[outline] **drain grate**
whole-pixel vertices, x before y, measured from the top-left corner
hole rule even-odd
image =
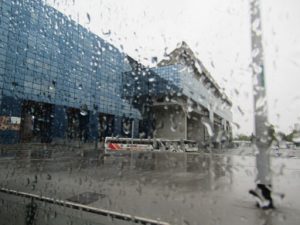
[[[75,203],[84,204],[82,205],[87,205],[97,201],[100,199],[104,198],[105,196],[106,195],[92,192],[85,192],[78,195],[73,196],[65,200],[67,200]]]

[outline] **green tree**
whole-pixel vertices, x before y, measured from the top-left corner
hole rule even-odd
[[[250,141],[251,139],[251,137],[243,134],[241,134],[237,136],[236,139],[236,140],[243,141]]]
[[[293,130],[290,134],[286,135],[286,141],[291,142],[292,142],[294,137],[297,132],[296,130]]]

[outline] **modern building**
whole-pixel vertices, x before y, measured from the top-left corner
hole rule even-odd
[[[132,136],[199,139],[207,139],[206,124],[210,121],[228,133],[230,127],[231,117],[230,108],[231,104],[225,95],[220,93],[220,89],[186,44],[169,55],[171,60],[161,62],[157,68],[147,68],[96,35],[40,0],[0,0],[0,143],[37,142],[47,142],[63,140],[79,140],[90,141],[99,140],[107,136],[119,136],[128,137]],[[201,128],[198,134],[189,130]],[[222,105],[226,108],[216,108],[215,105]],[[191,57],[192,62],[186,61],[186,57]],[[205,117],[212,119],[206,122]],[[177,57],[177,53],[184,56]],[[194,124],[193,120],[199,121]]]
[[[0,133],[0,142],[37,141],[48,141],[58,138],[73,138],[94,139],[101,135],[116,135],[129,136],[132,130],[128,124],[130,119],[136,120],[140,119],[140,113],[125,100],[120,97],[123,88],[122,79],[122,72],[132,69],[126,60],[126,55],[99,37],[73,21],[53,8],[44,4],[42,0],[0,0],[0,6],[1,11],[0,24],[1,45],[0,50],[0,85],[1,121],[6,121],[7,124],[2,126]],[[11,130],[10,121],[21,124],[18,129],[17,125]],[[137,136],[138,129],[136,126],[135,131]]]
[[[134,82],[133,87],[139,87],[130,89],[131,93],[126,93],[137,103],[135,107],[139,108],[143,118],[148,122],[146,131],[149,130],[149,121],[152,121],[153,132],[152,136],[159,138],[196,140],[201,142],[208,142],[211,136],[215,141],[228,140],[232,138],[231,124],[232,120],[232,115],[231,111],[232,103],[225,94],[220,91],[221,89],[204,66],[185,42],[182,42],[179,46],[166,57],[167,59],[160,62],[157,67],[150,69],[145,73],[141,65],[131,72],[132,75],[125,74],[126,83]],[[145,107],[150,114],[145,114]]]

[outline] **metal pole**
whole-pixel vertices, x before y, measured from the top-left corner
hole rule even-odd
[[[134,131],[135,129],[134,128],[135,124],[133,123],[135,122],[133,118],[132,120],[132,124],[131,127],[132,125],[131,130],[131,139],[133,145]]]
[[[97,215],[113,218],[117,220],[130,222],[135,224],[152,225],[170,225],[169,223],[161,221],[155,220],[123,213],[118,212],[84,205],[68,201],[52,198],[40,195],[33,194],[24,192],[20,192],[15,190],[8,189],[0,187],[0,193],[2,193],[7,194],[38,201],[47,204],[62,206],[66,208],[70,208],[76,210],[85,212]]]
[[[250,0],[251,28],[252,61],[253,88],[254,100],[255,133],[256,141],[254,147],[257,153],[256,158],[257,175],[256,182],[256,190],[252,190],[249,192],[259,199],[259,206],[263,208],[272,208],[273,206],[271,195],[271,171],[270,167],[271,165],[269,151],[270,144],[268,132],[267,113],[268,115],[267,104],[264,71],[264,61],[262,37],[262,30],[260,10],[260,0]]]
[[[134,167],[134,161],[133,163],[134,157],[133,152],[131,148],[130,154],[131,158],[130,159],[130,168],[133,169]],[[132,122],[131,127],[132,125],[131,130],[131,144],[133,144],[134,132],[134,119],[132,119]]]

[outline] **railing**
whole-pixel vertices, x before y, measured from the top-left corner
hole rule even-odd
[[[11,195],[18,196],[50,204],[61,206],[72,209],[77,210],[107,217],[117,220],[129,222],[138,224],[149,225],[170,225],[169,223],[160,221],[137,216],[133,216],[128,214],[97,208],[84,205],[67,201],[56,199],[43,196],[29,193],[21,192],[4,188],[0,188],[0,193],[3,193]]]

